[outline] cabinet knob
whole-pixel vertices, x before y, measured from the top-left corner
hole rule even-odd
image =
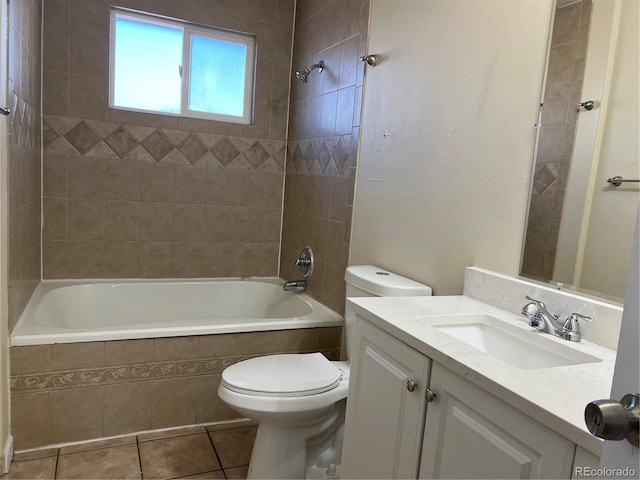
[[[430,389],[428,387],[425,392],[425,398],[428,403],[430,403],[434,401],[437,395]]]
[[[417,385],[412,379],[408,379],[407,382],[407,390],[410,392],[414,392],[417,386]]]

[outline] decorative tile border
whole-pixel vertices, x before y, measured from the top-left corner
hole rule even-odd
[[[286,169],[287,173],[344,176],[349,175],[351,168],[356,166],[356,151],[351,142],[358,139],[351,134],[344,135],[288,142]]]
[[[263,355],[260,354],[227,357],[221,357],[137,364],[98,368],[23,374],[11,376],[11,394],[24,394],[56,390],[78,388],[118,383],[129,383],[179,377],[188,377],[204,375],[219,374],[227,367],[241,361]],[[329,359],[340,359],[340,349],[319,350]]]
[[[118,158],[153,162],[224,167],[249,170],[284,172],[285,150],[285,141],[228,136],[216,134],[103,122],[66,117],[45,116],[43,120],[43,141],[44,153]]]

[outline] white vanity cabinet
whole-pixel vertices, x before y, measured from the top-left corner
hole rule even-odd
[[[348,396],[341,473],[341,478],[366,478],[370,479],[417,478],[421,451],[426,402],[424,393],[428,383],[431,360],[395,338],[369,323],[358,318],[355,328],[355,340],[354,350],[351,354],[351,375]]]
[[[347,406],[342,464],[340,476],[344,479],[357,478],[522,478],[570,478],[576,448],[575,444],[491,394],[441,365],[359,316],[356,322],[354,351],[351,356],[351,373]],[[432,402],[427,402],[425,396],[428,387],[436,396]]]
[[[431,373],[431,387],[437,396],[434,402],[429,404],[426,417],[419,479],[443,478],[570,478],[576,445],[482,389],[435,362]]]

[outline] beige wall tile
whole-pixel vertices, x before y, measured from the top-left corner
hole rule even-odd
[[[68,193],[70,197],[94,198],[103,199],[105,194],[106,164],[104,158],[74,157],[69,157],[68,162]]]
[[[51,434],[51,395],[48,391],[43,393],[32,393],[12,396],[11,422],[12,426],[12,434],[14,438],[14,447],[17,449],[25,449],[33,447],[46,445],[52,443]]]
[[[235,239],[235,234],[237,218],[236,207],[211,205],[206,207],[206,224],[205,239],[209,241],[218,242],[233,242]]]
[[[71,74],[90,75],[100,77],[108,77],[108,55],[109,39],[107,34],[91,31],[74,29],[71,30],[70,39],[69,70]]]
[[[139,238],[142,240],[171,240],[173,236],[173,214],[174,207],[172,203],[142,202],[140,208],[140,227]]]
[[[178,165],[176,168],[175,198],[176,203],[204,204],[207,203],[207,197],[209,184],[208,180],[207,167],[191,166],[184,166]]]
[[[43,25],[43,34],[48,41],[43,43],[43,68],[50,70],[62,72],[68,72],[69,62],[69,29],[65,27],[48,24]]]
[[[238,171],[233,169],[229,169],[209,167],[207,170],[207,178],[208,182],[207,189],[207,203],[213,205],[235,205],[238,185]]]
[[[204,277],[229,277],[233,275],[233,262],[235,245],[232,243],[209,243],[204,243]]]
[[[148,241],[146,242],[140,242],[140,251],[139,266],[141,278],[167,278],[171,276],[172,260],[172,246],[171,242],[156,242]]]
[[[51,197],[67,197],[67,158],[63,155],[59,155],[45,154],[43,157],[43,195]]]
[[[43,200],[43,224],[42,231],[43,239],[67,239],[67,198],[55,198],[45,197]]]
[[[234,276],[252,276],[258,271],[262,261],[262,244],[238,243],[237,242],[234,253]]]
[[[11,365],[11,374],[14,375],[25,373],[45,372],[50,370],[51,366],[51,350],[50,345],[39,345],[35,346],[11,347],[10,351]]]
[[[55,344],[51,346],[51,370],[58,370],[77,369],[79,368],[104,366],[105,362],[104,351],[104,342],[87,342],[82,343]]]
[[[172,266],[171,275],[178,278],[202,278],[204,270],[204,243],[186,242],[173,242],[172,249]]]
[[[173,202],[174,198],[175,182],[175,165],[155,163],[156,162],[143,162],[141,176],[141,200],[148,201]]]
[[[136,161],[117,159],[106,159],[106,198],[120,200],[140,200],[141,190],[141,166],[140,162]]]
[[[66,278],[67,270],[67,248],[66,241],[54,241],[44,240],[42,245],[43,265],[43,278],[47,279],[58,278]]]
[[[217,390],[221,380],[221,375],[207,375],[196,378],[196,394],[195,398],[196,406],[196,423],[204,423],[235,419],[241,416],[219,398],[217,394]]]
[[[154,361],[175,360],[198,358],[200,356],[198,351],[199,345],[199,337],[195,336],[190,336],[186,337],[181,337],[159,338],[154,339],[154,346],[153,355]]]
[[[45,70],[43,72],[43,113],[51,115],[69,115],[69,77],[68,73]]]
[[[137,240],[139,237],[140,211],[140,202],[107,200],[105,207],[105,238],[117,240]]]
[[[135,340],[121,340],[105,342],[105,366],[112,366],[139,363],[153,362],[153,339],[137,339]]]
[[[105,253],[104,278],[134,278],[139,277],[139,243],[135,241],[106,241],[104,245]]]
[[[104,275],[104,241],[78,240],[71,240],[67,242],[67,272],[68,278],[102,278]]]
[[[207,226],[206,217],[207,206],[202,205],[180,204],[174,204],[174,224],[173,239],[176,241],[203,241],[207,240],[206,231]]]
[[[75,199],[73,198],[68,200],[68,225],[67,234],[69,239],[79,240],[82,239],[91,239],[95,240],[104,238],[105,228],[105,204],[104,200],[81,199]]]
[[[189,425],[195,423],[195,400],[197,383],[194,378],[182,378],[178,379],[171,379],[160,381],[154,381],[154,392],[152,398],[152,428],[155,429],[183,425]]]
[[[104,393],[104,387],[89,387],[85,388],[51,392],[51,443],[56,443],[97,438],[102,436]]]
[[[69,74],[69,115],[72,117],[106,121],[107,102],[108,96],[108,79],[105,77],[98,77],[83,75]]]
[[[148,382],[135,383],[105,386],[104,417],[104,426],[103,435],[108,436],[151,429],[151,417],[153,401],[152,395],[154,391],[152,383]]]

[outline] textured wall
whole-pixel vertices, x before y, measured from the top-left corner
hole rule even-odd
[[[560,224],[563,207],[564,194],[571,161],[577,117],[576,103],[580,100],[584,75],[585,60],[592,0],[584,0],[556,10],[548,62],[548,69],[542,113],[542,125],[539,136],[534,178],[532,190],[521,274],[542,279],[552,279]]]
[[[9,130],[9,168],[8,183],[9,241],[9,330],[13,328],[40,279],[40,228],[41,220],[40,205],[41,201],[40,144],[40,104],[41,86],[40,77],[41,63],[40,56],[42,8],[39,0],[9,1],[9,59],[8,80],[9,106],[12,112]]]
[[[191,277],[245,275],[277,275],[278,265],[285,145],[294,0],[225,1],[195,0],[185,5],[181,2],[130,0],[111,2],[103,0],[45,0],[44,25],[44,132],[44,181],[43,278],[158,277]],[[249,32],[258,36],[255,117],[253,125],[240,125],[108,109],[108,57],[109,3],[215,26]]]
[[[345,293],[344,271],[347,265],[350,235],[354,182],[358,143],[364,67],[357,57],[364,53],[368,24],[369,0],[337,0],[329,2],[299,0],[297,4],[294,46],[293,70],[303,70],[323,59],[326,66],[322,73],[311,72],[307,85],[293,79],[289,125],[288,151],[280,271],[280,276],[288,280],[302,277],[293,264],[303,246],[311,245],[316,257],[316,266],[309,284],[309,294],[337,312],[343,312]]]

